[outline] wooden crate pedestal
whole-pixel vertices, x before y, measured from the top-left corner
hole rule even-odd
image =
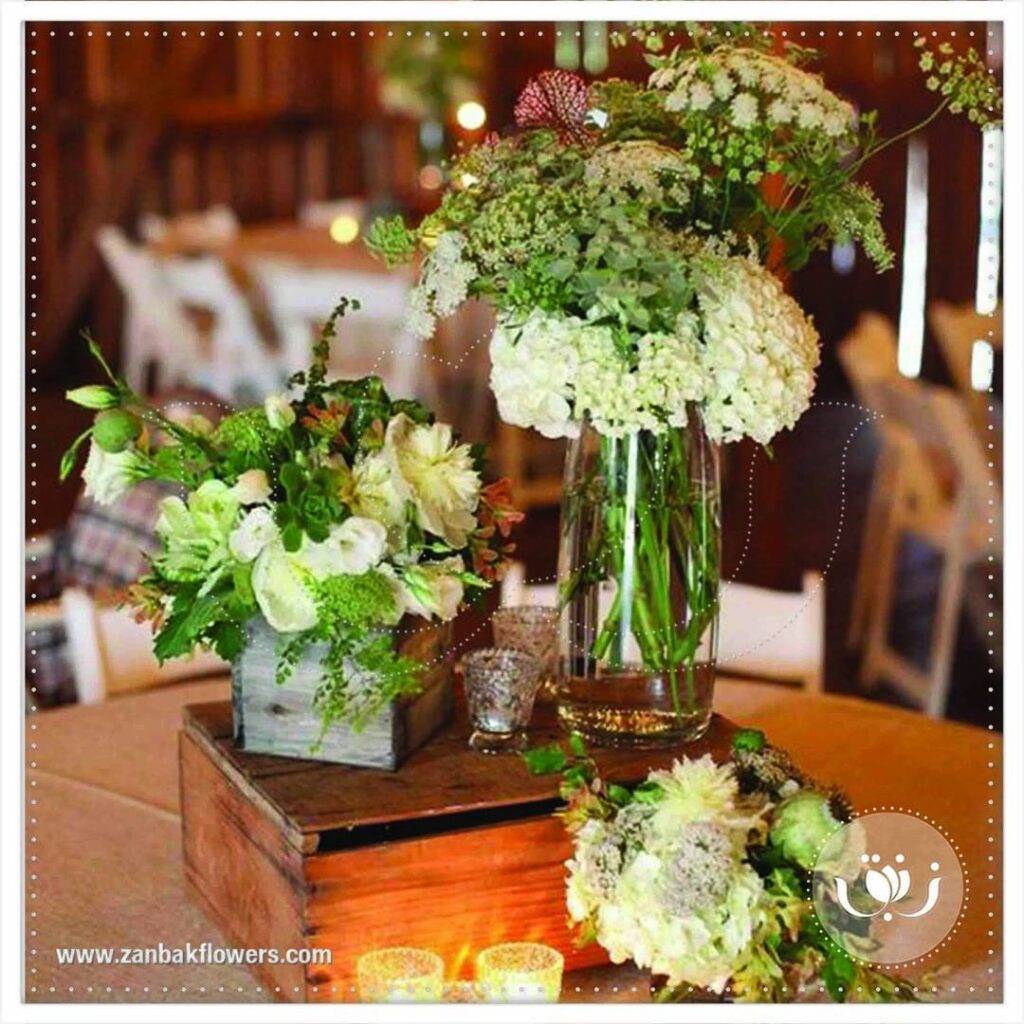
[[[233,742],[231,707],[227,702],[186,707],[180,749],[184,858],[188,886],[226,935],[237,946],[276,949],[329,948],[331,965],[264,964],[253,969],[278,998],[297,1001],[355,1000],[355,962],[361,952],[394,944],[431,948],[445,959],[448,978],[471,978],[476,954],[497,941],[530,940],[549,944],[565,954],[567,970],[602,964],[607,958],[598,945],[576,951],[566,922],[564,865],[571,848],[562,823],[551,815],[557,804],[557,776],[532,776],[518,757],[488,757],[468,750],[469,725],[461,714],[395,773],[239,751]],[[596,751],[602,774],[621,782],[637,782],[653,767],[666,767],[677,755],[727,757],[732,726],[717,716],[704,740],[676,751]],[[532,730],[531,742],[545,744],[561,736],[552,718]]]

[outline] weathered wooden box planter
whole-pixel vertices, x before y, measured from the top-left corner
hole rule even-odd
[[[180,742],[184,859],[188,886],[232,943],[249,948],[331,950],[331,964],[311,966],[266,963],[253,968],[272,994],[288,1001],[354,1000],[356,959],[365,951],[395,944],[431,948],[444,958],[450,978],[471,978],[476,953],[496,941],[529,939],[553,945],[565,954],[567,970],[601,964],[607,959],[599,946],[576,950],[566,923],[564,863],[571,849],[561,822],[550,813],[557,805],[557,778],[532,776],[518,757],[487,757],[468,750],[469,725],[460,713],[396,773],[276,757],[239,750],[232,740],[231,708],[226,702],[187,707]],[[603,774],[622,781],[638,781],[652,767],[665,767],[679,751],[608,751],[596,752]],[[684,749],[688,755],[726,757],[732,726],[716,717],[705,739]],[[533,731],[532,741],[547,744],[560,735],[552,718]]]
[[[451,627],[405,619],[393,632],[398,653],[424,663],[420,693],[393,701],[373,720],[358,731],[342,723],[333,724],[316,747],[322,731],[320,719],[312,701],[322,675],[320,646],[309,647],[284,684],[275,682],[278,636],[260,616],[247,625],[247,647],[232,666],[232,703],[235,746],[247,751],[395,770],[407,756],[428,740],[454,713],[450,664],[446,654]]]

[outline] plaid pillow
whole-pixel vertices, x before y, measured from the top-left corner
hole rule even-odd
[[[162,499],[181,490],[175,486],[153,481],[141,481],[110,506],[102,506],[84,497],[80,499],[61,539],[57,560],[57,573],[61,588],[68,586],[79,586],[94,592],[122,589],[144,574],[147,568],[147,557],[160,547],[155,528]]]
[[[65,530],[33,542],[26,549],[25,578],[27,612],[26,631],[26,680],[33,702],[41,706],[72,701],[76,698],[74,675],[66,650],[66,635],[57,600],[66,586],[80,586],[96,594],[123,589],[147,571],[146,555],[155,552],[160,544],[155,531],[161,499],[180,489],[153,481],[142,481],[110,506],[102,506],[82,496]]]

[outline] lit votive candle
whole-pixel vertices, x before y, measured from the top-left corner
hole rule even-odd
[[[480,953],[476,962],[477,980],[484,998],[487,1002],[557,1002],[560,996],[564,959],[558,951],[542,944],[526,942],[513,942],[493,946]]]
[[[394,947],[370,951],[357,960],[357,976],[360,1000],[365,1003],[403,1003],[440,1002],[442,998],[444,965],[441,957],[431,951],[408,947]]]

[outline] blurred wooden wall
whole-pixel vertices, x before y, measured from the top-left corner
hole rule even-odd
[[[62,381],[80,371],[81,347],[70,344],[83,323],[116,344],[121,312],[115,287],[100,270],[92,236],[102,223],[116,222],[132,229],[143,211],[171,214],[223,202],[247,222],[291,218],[307,199],[360,194],[387,194],[410,209],[426,209],[435,198],[418,188],[417,124],[382,112],[367,32],[387,30],[384,25],[137,23],[32,24],[26,34],[30,116],[28,179],[38,181],[33,237],[42,314],[37,323],[40,372]],[[820,48],[828,84],[865,109],[879,108],[881,131],[894,134],[922,116],[934,101],[917,69],[912,30],[938,30],[959,45],[985,45],[985,24],[785,24],[773,26],[791,40]],[[977,243],[980,138],[967,122],[943,115],[930,129],[928,297],[967,301],[973,294]],[[793,283],[798,297],[814,315],[827,345],[821,386],[842,386],[828,351],[865,308],[898,316],[900,270],[877,276],[860,255],[850,274],[839,275],[823,253]],[[555,27],[549,23],[472,25],[485,56],[481,92],[490,113],[487,131],[508,126],[516,96],[529,76],[553,65]],[[866,175],[885,202],[888,234],[898,254],[902,245],[906,146],[898,143],[881,157]],[[638,78],[647,73],[640,54],[612,51],[608,74]],[[461,134],[465,142],[477,141],[484,131]]]

